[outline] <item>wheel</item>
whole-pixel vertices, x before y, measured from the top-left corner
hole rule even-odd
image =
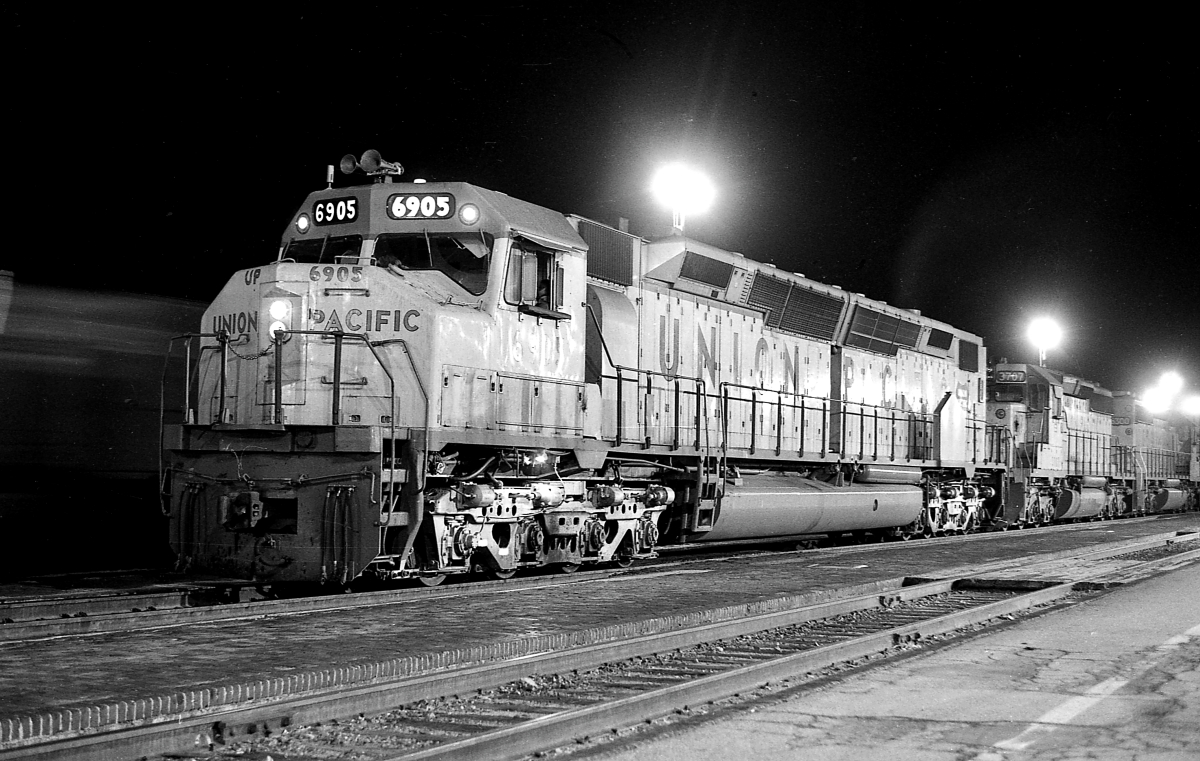
[[[614,557],[614,563],[621,568],[629,568],[633,563],[635,558],[631,555],[619,555]]]
[[[486,570],[486,575],[495,580],[507,580],[512,578],[516,573],[516,569],[503,569],[494,568]]]
[[[561,573],[568,574],[572,574],[579,570],[581,564],[573,563],[562,563],[558,565],[558,569]]]
[[[438,575],[428,576],[423,575],[417,577],[424,586],[431,587],[435,587],[441,585],[447,578],[445,574],[436,574]]]

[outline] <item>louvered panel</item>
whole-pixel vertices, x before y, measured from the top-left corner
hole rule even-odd
[[[846,341],[847,345],[886,355],[896,355],[899,346],[915,347],[920,335],[920,326],[916,324],[858,305],[856,309],[849,336]]]
[[[587,258],[587,275],[627,286],[633,283],[633,269],[631,241],[634,236],[585,220],[580,220],[578,232],[589,247]]]
[[[920,335],[920,325],[907,321],[901,319],[897,319],[897,325],[895,337],[895,344],[909,348],[916,348]]]
[[[767,311],[766,323],[773,327],[778,327],[790,287],[789,282],[758,272],[755,277],[747,303],[751,306],[762,309]]]
[[[793,284],[779,325],[780,329],[808,336],[825,341],[832,341],[844,304],[844,300],[799,286]]]

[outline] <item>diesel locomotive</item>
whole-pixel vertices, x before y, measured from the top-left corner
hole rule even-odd
[[[327,187],[309,195],[285,231],[275,261],[235,273],[203,317],[202,329],[175,342],[189,369],[181,419],[164,427],[163,501],[179,566],[268,583],[416,578],[431,586],[454,574],[481,573],[504,579],[522,568],[554,566],[568,572],[590,563],[630,564],[669,543],[842,535],[906,538],[1092,514],[1102,462],[1061,444],[1055,462],[1039,436],[1065,426],[1059,408],[1073,410],[1063,377],[1044,398],[1036,368],[988,382],[986,347],[977,334],[678,235],[653,241],[464,182],[399,182],[401,169],[372,152],[342,160],[342,171],[372,174],[372,184],[335,187],[330,166]],[[1105,484],[1104,515],[1136,510],[1151,487],[1173,505],[1185,490],[1173,477]],[[1194,435],[1187,477],[1196,482]]]

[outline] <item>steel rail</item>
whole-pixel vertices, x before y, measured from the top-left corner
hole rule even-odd
[[[770,683],[801,676],[840,663],[879,654],[895,646],[943,634],[1059,600],[1110,572],[1100,571],[1075,580],[1046,587],[1003,600],[900,626],[836,643],[651,690],[632,696],[536,718],[514,726],[490,731],[423,750],[388,757],[381,761],[443,761],[488,758],[497,761],[521,758],[537,752],[570,743],[580,738],[636,725],[686,706],[699,704],[754,690]],[[1200,559],[1200,548],[1177,556],[1145,562],[1143,566],[1165,566]]]
[[[604,568],[563,576],[538,576],[500,581],[485,581],[439,588],[413,588],[361,593],[349,596],[341,594],[188,607],[178,592],[112,595],[95,598],[69,598],[39,601],[36,605],[13,601],[0,602],[0,619],[13,618],[14,622],[0,624],[0,642],[64,636],[110,633],[261,617],[391,605],[414,599],[461,597],[595,582],[617,577],[633,577],[665,566],[713,560],[706,558],[637,566],[631,569]],[[944,541],[966,542],[1009,537],[1015,540],[1034,532],[1051,533],[1081,529],[1079,523],[1024,531],[926,539],[916,542],[861,545],[822,549],[817,552],[841,555],[884,549],[917,548]],[[1072,557],[1084,552],[1114,555],[1167,542],[1200,539],[1200,534],[1178,535],[1176,531],[1112,542],[1090,548],[1077,548],[1036,555],[1038,563],[1060,557]],[[971,570],[983,572],[1028,562],[1026,557],[1019,560],[1000,560]],[[770,563],[794,562],[795,551],[780,558],[760,561]],[[211,588],[234,586],[226,583]],[[22,615],[5,614],[29,611]],[[206,590],[195,586],[191,591]]]
[[[945,579],[807,606],[595,645],[566,652],[553,652],[378,684],[278,700],[217,711],[201,709],[154,724],[119,729],[0,751],[0,759],[97,759],[171,752],[213,737],[215,728],[240,726],[275,727],[318,722],[352,714],[381,712],[400,704],[487,688],[531,675],[561,673],[831,617],[948,592],[963,580]],[[763,683],[885,650],[898,642],[924,638],[1059,599],[1077,588],[1095,589],[1094,581],[1114,571],[1104,569],[999,602],[900,626],[841,643],[783,657],[605,704],[561,713],[412,754],[401,758],[512,758],[616,726],[626,726],[686,704],[693,704],[758,687]],[[1200,558],[1200,548],[1136,565],[1146,574],[1157,568],[1169,569]]]

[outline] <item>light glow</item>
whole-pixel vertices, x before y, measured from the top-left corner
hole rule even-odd
[[[1180,404],[1180,410],[1186,415],[1194,417],[1200,417],[1200,395],[1192,395],[1182,400]]]
[[[1043,317],[1034,319],[1030,324],[1027,335],[1030,341],[1039,350],[1039,364],[1044,367],[1045,363],[1047,350],[1058,346],[1062,338],[1062,330],[1054,320]]]
[[[480,213],[478,207],[473,204],[468,203],[462,205],[459,210],[459,219],[465,224],[470,225],[476,223],[480,217]]]
[[[1158,387],[1170,396],[1173,397],[1183,390],[1184,382],[1182,377],[1178,372],[1171,371],[1163,374],[1159,380]]]
[[[1156,415],[1163,414],[1169,410],[1171,406],[1171,396],[1163,389],[1159,387],[1155,387],[1150,389],[1143,394],[1142,404],[1149,413]]]
[[[307,214],[301,214],[297,219],[295,225],[298,231],[303,234],[309,230],[310,226],[310,222]]]
[[[651,183],[651,191],[658,201],[672,210],[674,227],[682,231],[685,216],[706,211],[710,208],[716,197],[715,187],[705,175],[682,164],[674,163],[663,167],[656,172]]]
[[[1061,341],[1062,331],[1056,322],[1048,318],[1037,318],[1031,322],[1027,335],[1029,339],[1039,350],[1043,351],[1057,347]]]

